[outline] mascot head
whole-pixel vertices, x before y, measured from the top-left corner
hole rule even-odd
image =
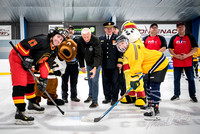
[[[133,22],[129,21],[125,21],[127,22],[124,22],[121,28],[122,34],[126,37],[128,38],[130,43],[133,43],[140,39],[141,34],[140,33],[136,26]]]
[[[68,40],[63,42],[59,45],[58,46],[58,54],[60,58],[68,62],[70,62],[76,57],[77,51],[77,45],[72,39],[68,39]]]

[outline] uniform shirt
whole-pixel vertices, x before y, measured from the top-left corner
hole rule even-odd
[[[92,35],[91,34],[91,38],[89,42],[87,44],[82,37],[79,38],[77,43],[78,49],[77,49],[78,54],[78,58],[81,69],[83,67],[85,67],[84,62],[84,58],[85,60],[87,65],[91,67],[97,67],[101,65],[102,56],[102,52],[99,40],[96,36]]]
[[[39,35],[29,38],[23,40],[16,45],[17,50],[19,51],[22,56],[31,56],[34,60],[33,65],[35,65],[35,68],[40,70],[41,75],[39,76],[43,78],[47,78],[50,69],[52,65],[54,60],[58,53],[57,47],[54,47],[54,49],[50,43],[50,40],[48,36],[46,35],[41,35],[43,34]]]
[[[130,43],[128,48],[124,54],[125,57],[128,61],[128,63],[130,67],[130,74],[131,76],[135,76],[139,74],[140,73],[148,73],[149,71],[160,58],[163,54],[164,53],[154,50],[150,50],[141,45],[135,45],[131,43]],[[166,57],[165,60],[158,66],[154,72],[160,71],[163,70],[168,64],[169,62]]]
[[[145,47],[151,50],[158,50],[163,47],[166,47],[167,49],[167,43],[164,37],[159,35],[153,36],[149,36],[151,35],[144,37],[143,39]]]
[[[170,40],[168,48],[174,49],[174,53],[177,54],[187,54],[193,49],[191,48],[198,47],[197,43],[196,43],[195,39],[192,35],[188,34],[187,34],[182,37],[181,38],[178,34],[173,36],[172,36]],[[192,66],[192,56],[189,57],[183,60],[178,59],[174,57],[173,58],[173,66],[176,67],[188,67]]]
[[[122,53],[120,53],[117,49],[115,44],[116,42],[117,35],[113,34],[108,37],[110,38],[109,41],[107,35],[101,36],[99,38],[101,45],[103,53],[103,55],[102,68],[113,69],[117,67],[118,59],[118,58],[122,57]]]

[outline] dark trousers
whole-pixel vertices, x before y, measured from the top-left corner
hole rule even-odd
[[[148,88],[146,88],[146,96],[149,102],[151,101],[152,104],[159,104],[160,100],[160,96],[161,96],[160,92],[160,88],[161,82],[150,82],[148,87],[147,85]]]
[[[78,70],[78,63],[73,63],[75,64],[67,64],[67,66],[65,72],[62,76],[62,87],[61,85],[62,91],[62,99],[67,99],[68,97],[68,83],[70,77],[70,85],[71,97],[69,98],[76,98],[77,96],[77,84],[79,71]]]
[[[119,70],[118,68],[112,69],[108,69],[102,68],[102,74],[103,86],[103,90],[105,98],[105,99],[110,100],[116,101],[118,100],[119,88],[118,80],[119,74]]]
[[[196,76],[198,76],[198,61],[193,61],[194,73],[195,71]]]
[[[123,71],[123,67],[121,70],[121,73],[119,73],[118,84],[119,82],[119,89],[121,90],[120,95],[123,96],[125,94],[126,90],[126,85],[125,76]]]
[[[193,68],[192,66],[190,67],[174,67],[174,95],[178,97],[180,96],[180,84],[181,74],[184,68],[185,72],[185,73],[188,79],[188,84],[189,94],[191,98],[197,96],[195,95],[196,93],[195,83],[194,80]]]

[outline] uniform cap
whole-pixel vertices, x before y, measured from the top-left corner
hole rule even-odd
[[[103,25],[105,28],[112,27],[114,27],[114,22],[105,22]]]

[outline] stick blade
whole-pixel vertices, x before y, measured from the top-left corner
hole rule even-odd
[[[103,118],[101,117],[97,117],[99,118],[94,118],[94,122],[98,122]]]
[[[81,119],[81,121],[86,122],[94,122],[94,118],[88,117],[83,116]]]

